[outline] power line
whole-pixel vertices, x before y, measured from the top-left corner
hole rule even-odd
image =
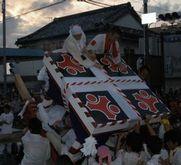
[[[86,0],[88,1],[95,2],[93,3],[104,5],[110,7],[115,5],[113,5],[109,4],[100,2],[93,0]],[[139,4],[143,2],[136,0],[132,0],[134,4],[135,3],[139,3]]]
[[[7,17],[6,20],[8,20],[18,17],[32,13],[38,11],[51,7],[57,5],[66,1],[67,0],[63,0],[59,2],[58,2],[48,5],[35,9],[31,10],[27,12],[22,13],[15,16]],[[109,7],[108,6],[110,7],[111,5],[99,2],[92,0],[84,0],[84,2],[98,7],[107,7],[105,6]],[[140,13],[142,12],[138,11],[136,12]],[[1,21],[0,21],[1,24],[3,22]]]
[[[92,2],[87,0],[84,0],[85,3],[93,5],[99,7],[105,7],[105,6],[95,3]]]
[[[62,0],[62,1],[54,3],[38,8],[22,13],[15,16],[7,17],[6,20],[8,20],[18,17],[32,13],[38,11],[54,6],[58,5],[66,1],[67,0]],[[98,7],[108,7],[113,6],[105,3],[104,3],[93,0],[84,0],[84,2]],[[163,8],[158,6],[153,6],[149,5],[149,7],[154,7],[165,11],[174,12],[168,9]],[[141,2],[137,0],[133,0],[133,2],[138,3],[139,3]],[[138,13],[142,13],[141,11],[137,11]],[[1,23],[3,22],[1,21],[0,21]]]
[[[62,0],[62,1],[50,4],[42,7],[31,10],[17,15],[15,16],[7,17],[6,20],[12,19],[18,17],[32,13],[38,11],[51,7],[62,3],[66,1],[67,0]]]
[[[112,5],[105,3],[100,2],[93,0],[88,0],[94,3],[101,4],[99,5],[104,5],[108,7],[112,6]]]
[[[91,2],[89,1],[91,0],[84,0],[84,2],[95,6],[102,7],[106,7],[99,4]],[[140,11],[135,11],[138,13],[142,14],[144,12]],[[112,5],[108,6],[111,7],[111,6]],[[95,1],[94,0],[94,2],[95,2]],[[137,0],[137,2],[138,2],[138,1]],[[107,5],[108,5],[108,4],[107,3]]]

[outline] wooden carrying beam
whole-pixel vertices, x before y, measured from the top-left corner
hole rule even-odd
[[[17,133],[7,134],[1,134],[0,137],[0,144],[4,144],[11,143],[20,142],[22,137],[24,134],[24,132],[15,132]]]
[[[32,97],[31,96],[27,88],[26,87],[25,83],[24,82],[19,74],[15,74],[15,84],[18,91],[21,97],[24,101],[28,100]]]

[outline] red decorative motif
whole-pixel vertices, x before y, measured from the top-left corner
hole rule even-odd
[[[63,56],[62,54],[63,60],[64,61],[58,62],[57,61],[57,66],[62,69],[66,69],[67,72],[72,75],[77,75],[79,71],[79,73],[81,73],[86,72],[85,68],[79,64],[76,60],[71,57],[71,56],[64,54]]]
[[[93,46],[96,45],[96,41],[94,40],[92,41],[91,42],[92,47]]]
[[[127,65],[123,64],[125,63],[117,64],[116,64],[109,60],[109,59],[105,57],[101,59],[101,61],[104,65],[108,65],[108,68],[113,72],[120,72],[124,74],[128,74],[128,70]]]
[[[120,112],[120,110],[118,106],[111,104],[110,105],[111,101],[105,96],[98,96],[98,99],[95,95],[91,94],[87,94],[86,97],[87,101],[86,103],[86,107],[88,107],[90,111],[97,111],[101,112],[110,120],[116,120],[117,114],[121,113]]]
[[[149,95],[146,91],[142,90],[140,90],[139,93],[136,93],[132,95],[136,98],[135,99],[139,101],[138,104],[139,107],[144,110],[148,110],[154,113],[156,113],[158,110],[155,105],[157,103],[159,103],[158,99],[152,95]]]

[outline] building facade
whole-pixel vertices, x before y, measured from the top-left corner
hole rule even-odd
[[[163,28],[161,27],[153,29],[152,30],[158,34],[160,35],[161,43],[160,49],[163,55],[164,65],[164,69],[165,87],[168,92],[169,88],[173,88],[174,90],[179,89],[181,88],[181,26],[177,25],[172,26],[168,26]]]
[[[141,20],[139,16],[132,7],[130,3],[127,3],[116,6],[100,9],[82,13],[54,19],[52,22],[33,33],[29,35],[19,39],[16,41],[16,45],[21,48],[39,48],[48,51],[62,48],[64,41],[69,34],[69,27],[73,24],[79,24],[84,31],[87,37],[87,42],[89,42],[93,37],[99,33],[104,33],[106,30],[104,25],[109,24],[120,27],[121,35],[120,42],[122,55],[126,49],[132,49],[133,53],[138,53],[139,45],[139,39],[142,35],[142,30],[143,28],[141,24]]]
[[[121,34],[119,41],[120,43],[121,56],[125,58],[127,63],[136,71],[136,60],[145,53],[141,50],[144,50],[144,43],[139,39],[143,38],[143,28],[140,17],[133,8],[130,3],[123,4],[106,8],[90,11],[68,16],[59,18],[55,18],[52,22],[48,24],[31,34],[22,38],[20,38],[16,41],[16,45],[20,48],[39,48],[45,51],[49,51],[62,48],[64,41],[69,34],[69,27],[74,24],[79,24],[85,32],[87,39],[87,43],[96,35],[101,33],[105,33],[107,29],[106,28],[107,25],[115,26],[119,27]],[[155,37],[156,34],[153,33],[150,42],[150,54],[154,56],[149,57],[150,64],[152,71],[151,76],[152,84],[155,86],[161,87],[163,83],[163,72],[162,65],[159,64],[163,62],[162,61],[161,54],[158,46],[160,44],[160,41],[158,41],[158,45],[156,43],[157,43],[154,39],[159,37]],[[153,67],[158,63],[157,68]]]

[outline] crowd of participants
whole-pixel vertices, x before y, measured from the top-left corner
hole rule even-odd
[[[0,109],[1,113],[0,118],[0,135],[13,133],[13,131],[17,131],[18,129],[13,127],[22,125],[24,134],[20,142],[15,144],[9,143],[0,145],[0,153],[2,156],[5,152],[12,155],[14,154],[14,158],[18,164],[26,165],[33,164],[31,165],[58,164],[87,164],[95,165],[97,164],[118,165],[181,165],[181,118],[180,113],[181,109],[179,99],[179,95],[173,97],[172,92],[165,94],[170,100],[164,100],[171,110],[171,114],[163,116],[158,123],[154,124],[150,123],[149,115],[145,120],[139,121],[135,127],[130,130],[125,132],[121,132],[110,135],[105,144],[97,144],[97,155],[94,157],[84,157],[79,148],[83,146],[76,141],[76,135],[71,125],[71,121],[68,114],[62,106],[56,104],[46,95],[40,97],[35,94],[34,98],[25,103],[16,95],[12,99],[8,99],[1,97]],[[19,120],[19,124],[15,123]]]
[[[5,98],[1,97],[0,102],[0,131],[1,129],[0,135],[7,134],[11,134],[19,129],[24,133],[19,143],[14,144],[8,143],[2,143],[0,146],[1,157],[5,154],[9,154],[14,156],[14,163],[24,165],[67,165],[71,164],[108,165],[181,165],[181,105],[180,100],[181,94],[179,89],[177,92],[170,89],[168,93],[157,93],[160,97],[170,109],[172,113],[160,117],[157,123],[151,123],[151,118],[147,116],[136,124],[134,128],[125,132],[118,132],[107,136],[102,135],[102,141],[96,139],[97,141],[97,154],[94,156],[85,157],[81,151],[82,145],[74,129],[73,129],[71,117],[69,111],[52,99],[46,90],[50,89],[47,81],[47,75],[45,78],[44,91],[37,94],[33,93],[31,94],[32,98],[23,103],[17,94],[11,97]],[[100,69],[102,68],[95,59],[95,54],[112,54],[113,62],[120,61],[118,41],[114,39],[119,38],[118,30],[115,29],[106,34],[101,34],[95,37],[90,43],[86,49],[84,49],[85,43],[85,37],[83,32],[79,26],[71,27],[70,36],[65,40],[64,48],[68,52],[81,64],[88,67],[93,66]],[[146,81],[147,74],[145,67],[140,74],[141,78]],[[82,52],[86,53],[88,58],[82,58]],[[105,47],[102,45],[105,39]]]

